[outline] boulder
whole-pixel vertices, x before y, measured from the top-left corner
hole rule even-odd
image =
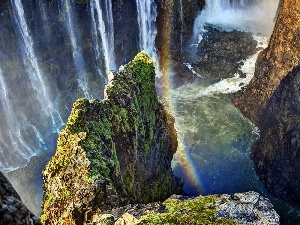
[[[155,88],[155,70],[152,60],[143,52],[137,55],[134,59],[117,73],[107,86],[105,93],[106,99],[101,101],[80,99],[75,102],[65,127],[59,134],[56,152],[46,167],[43,172],[44,183],[43,210],[41,218],[43,224],[83,224],[90,220],[95,212],[107,210],[130,203],[145,203],[163,200],[172,194],[181,192],[181,181],[172,174],[171,163],[173,156],[177,149],[177,135],[174,126],[174,119],[158,99]]]

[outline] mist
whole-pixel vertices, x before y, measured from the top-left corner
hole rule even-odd
[[[233,1],[225,0],[207,0],[205,9],[197,16],[194,25],[194,40],[198,38],[199,34],[203,31],[205,24],[210,24],[214,26],[219,27],[223,30],[229,31],[235,29],[242,31],[258,34],[269,37],[272,33],[274,26],[278,8],[279,0],[270,1],[266,0],[261,0],[263,1],[253,3],[245,0],[241,1]]]

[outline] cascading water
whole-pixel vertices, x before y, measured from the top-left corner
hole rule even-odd
[[[30,9],[23,8],[21,0],[10,0],[13,6],[15,21],[8,30],[3,30],[8,19],[0,16],[0,96],[0,122],[3,126],[0,132],[0,171],[8,171],[25,166],[30,157],[40,152],[48,152],[48,157],[33,158],[30,162],[33,166],[25,169],[24,176],[16,174],[15,182],[25,187],[18,190],[22,198],[38,216],[40,211],[42,188],[42,177],[31,179],[28,174],[32,174],[33,167],[37,172],[32,176],[37,177],[55,150],[57,130],[62,123],[59,114],[66,120],[73,101],[79,97],[96,96],[108,71],[116,67],[114,57],[114,24],[111,0],[89,0],[89,8],[69,0],[61,2],[60,12],[57,12],[57,1],[31,1],[31,7],[37,2],[43,20],[37,21],[32,17],[27,24],[25,18],[30,13]],[[186,169],[181,161],[176,161],[174,169],[177,173],[187,177],[186,188],[192,194],[242,191],[264,189],[258,184],[249,155],[249,147],[257,135],[255,127],[234,108],[226,94],[235,92],[250,81],[254,66],[255,56],[244,63],[243,71],[248,75],[243,81],[239,76],[208,84],[202,81],[184,86],[172,91],[177,128],[189,161]],[[253,30],[259,31],[263,26],[257,22],[266,20],[257,17],[266,5],[276,5],[271,1],[262,1],[258,6],[251,5],[249,1],[207,0],[206,8],[198,17],[195,23],[195,36],[199,35],[199,30],[206,22],[225,29]],[[139,50],[144,50],[153,57],[157,58],[155,46],[157,7],[154,0],[136,0],[139,29]],[[21,52],[9,55],[15,44]],[[191,183],[188,177],[192,172],[197,183]],[[9,38],[15,35],[18,43]],[[46,27],[45,30],[36,28],[37,26]],[[44,39],[38,40],[39,35]],[[265,42],[264,38],[258,42]],[[269,7],[268,12],[273,11]]]
[[[112,5],[111,0],[102,1],[102,6],[100,1],[94,0],[90,0],[90,6],[92,21],[94,49],[97,61],[101,61],[104,60],[105,70],[98,73],[103,76],[103,72],[107,76],[110,70],[114,70],[116,66],[115,67],[114,46],[114,30],[112,12]],[[101,42],[98,37],[100,33]],[[100,49],[100,42],[102,47]]]
[[[251,1],[247,0],[205,0],[206,7],[197,17],[194,24],[194,40],[197,40],[198,36],[203,32],[204,26],[206,24],[210,24],[221,28],[224,30],[229,30],[236,29],[242,31],[247,31],[255,33],[260,33],[266,36],[270,36],[273,30],[275,14],[278,6],[278,0],[274,1],[261,1],[257,4],[251,4]]]
[[[25,45],[26,58],[24,58],[24,63],[28,72],[29,77],[30,81],[32,84],[32,86],[38,94],[41,105],[45,107],[45,111],[46,113],[51,112],[52,108],[53,108],[52,104],[49,100],[48,96],[48,92],[47,88],[43,79],[43,75],[38,63],[34,50],[33,43],[31,36],[30,36],[26,21],[24,16],[24,12],[23,7],[21,0],[14,0],[13,2],[14,8],[16,12],[16,17],[17,23],[21,32],[22,38]]]
[[[10,82],[8,87],[7,78],[7,71],[5,72],[1,71],[0,77],[1,83],[1,100],[2,112],[5,119],[2,124],[6,124],[7,129],[1,131],[1,138],[0,142],[2,151],[0,151],[0,169],[3,171],[7,171],[24,166],[32,156],[45,149],[45,142],[41,134],[41,130],[45,125],[49,130],[53,130],[57,127],[59,127],[62,123],[59,113],[55,110],[51,101],[46,81],[38,62],[34,49],[34,43],[31,36],[26,21],[23,6],[21,0],[12,0],[12,4],[14,11],[14,17],[20,33],[20,46],[24,46],[23,51],[22,59],[28,80],[24,80],[20,81],[24,92],[31,93],[31,102],[22,101],[19,95],[25,94],[21,92],[22,88],[17,90],[21,93],[18,93],[13,90]],[[37,127],[35,121],[41,120],[41,117],[31,118],[28,117],[26,110],[19,110],[20,105],[29,108],[35,108],[35,112],[38,108],[45,121],[44,125]],[[36,136],[37,140],[31,140],[30,135]],[[4,150],[9,148],[9,152]]]
[[[157,33],[157,31],[155,23],[157,15],[157,6],[154,0],[136,0],[138,17],[139,31],[140,29],[139,36],[139,42],[140,50],[143,50],[152,57],[156,59],[157,57],[155,46],[155,40]]]
[[[66,22],[67,29],[69,33],[69,36],[71,40],[72,50],[74,62],[75,65],[78,78],[78,83],[84,94],[85,98],[90,99],[92,98],[88,87],[87,74],[85,63],[83,57],[79,48],[77,42],[76,36],[74,30],[74,24],[72,16],[73,14],[72,10],[72,6],[70,4],[69,0],[65,0],[65,10],[67,15]]]

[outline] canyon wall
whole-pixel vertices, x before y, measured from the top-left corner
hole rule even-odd
[[[281,2],[281,10],[277,18],[275,27],[269,43],[268,47],[260,53],[256,63],[256,68],[254,77],[243,94],[239,97],[234,102],[246,116],[250,118],[255,124],[259,124],[262,113],[266,106],[271,96],[279,85],[281,81],[294,67],[298,65],[300,58],[300,46],[299,44],[300,38],[299,34],[300,30],[300,14],[296,9],[300,7],[300,2],[297,0],[292,0],[288,1],[286,0]]]
[[[256,65],[255,75],[249,85],[241,96],[234,100],[235,105],[259,127],[260,131],[260,137],[254,145],[252,149],[252,155],[255,165],[256,171],[268,190],[275,195],[284,199],[295,201],[300,201],[300,178],[299,174],[300,166],[300,138],[300,109],[299,82],[300,40],[300,10],[300,0],[283,0],[280,4],[280,10],[273,33],[270,40],[269,45],[259,56]]]

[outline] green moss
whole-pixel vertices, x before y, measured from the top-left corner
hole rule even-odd
[[[142,217],[142,224],[149,225],[182,225],[220,225],[224,224],[231,225],[236,225],[237,223],[231,220],[227,219],[217,219],[214,217],[216,210],[208,206],[208,204],[214,204],[217,198],[216,196],[208,196],[204,197],[200,196],[192,200],[181,201],[177,199],[168,199],[162,204],[166,207],[167,213],[157,213],[152,211]]]
[[[105,180],[105,188],[110,187],[117,196],[121,203],[135,202],[146,203],[150,201],[164,199],[169,196],[173,180],[173,174],[166,168],[160,169],[156,162],[162,143],[164,147],[162,155],[164,159],[169,153],[167,149],[169,142],[165,140],[169,134],[159,136],[155,136],[156,127],[160,133],[169,132],[168,127],[162,122],[165,118],[157,119],[158,113],[161,113],[161,105],[158,101],[155,86],[155,70],[152,60],[144,53],[139,53],[125,68],[124,72],[118,74],[106,91],[107,97],[104,101],[79,99],[75,102],[65,128],[60,132],[55,156],[49,162],[45,176],[48,179],[67,170],[75,170],[64,189],[57,190],[55,204],[64,204],[71,200],[72,193],[76,193],[76,187],[72,186],[72,180],[78,179],[76,167],[78,161],[86,156],[89,162],[82,164],[82,175],[87,186],[97,180]],[[43,213],[48,211],[47,203],[43,204]],[[151,156],[154,148],[156,155]],[[44,220],[51,220],[50,215]]]
[[[69,188],[64,188],[62,191],[62,196],[63,194],[62,198],[65,199],[69,197],[69,195],[70,197],[72,193],[71,190],[67,189]]]

